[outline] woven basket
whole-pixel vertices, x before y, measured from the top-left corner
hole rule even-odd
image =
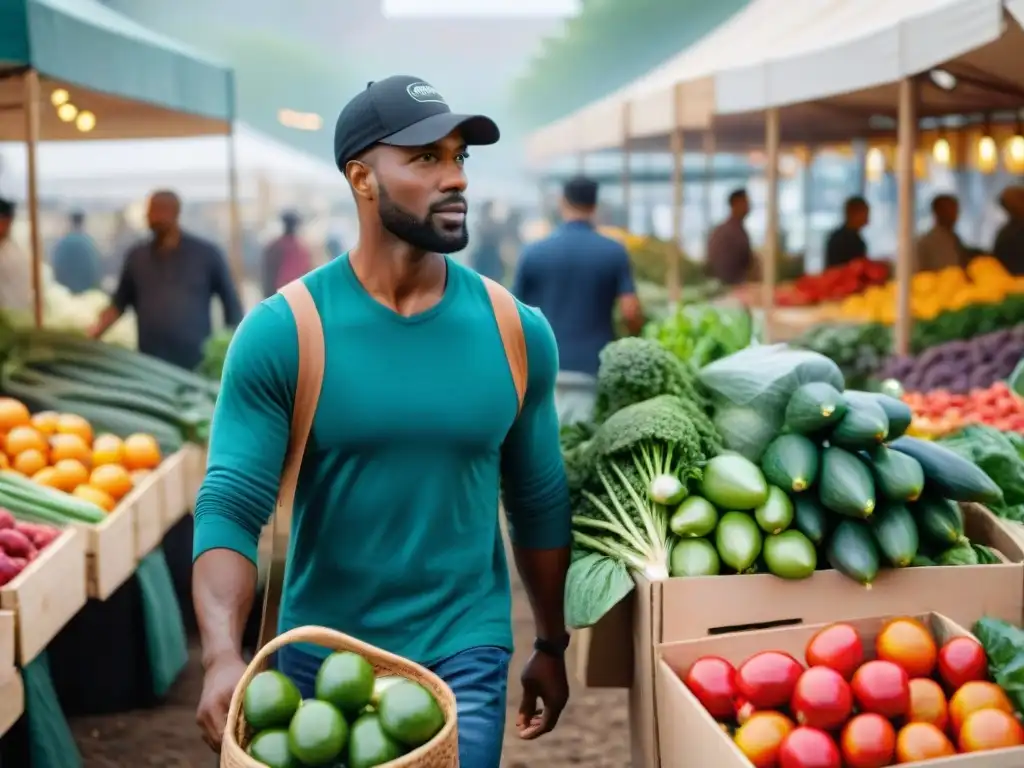
[[[379,768],[459,768],[455,697],[449,687],[437,676],[421,666],[331,629],[315,626],[307,626],[290,630],[272,640],[257,652],[235,690],[231,702],[221,751],[220,768],[265,768],[264,764],[257,761],[246,753],[245,748],[254,734],[245,721],[242,706],[244,691],[253,678],[267,667],[271,655],[285,645],[296,643],[311,643],[338,651],[354,651],[371,663],[376,674],[400,676],[418,682],[433,694],[445,716],[445,724],[441,731],[428,743],[391,762],[384,764]]]

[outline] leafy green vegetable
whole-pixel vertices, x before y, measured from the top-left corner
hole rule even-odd
[[[572,629],[593,626],[613,607],[634,590],[634,584],[627,567],[622,561],[594,552],[586,553],[576,550],[567,575],[565,593],[566,622]]]
[[[990,676],[1004,691],[1010,698],[1017,712],[1024,715],[1024,631],[1002,620],[989,617],[984,617],[974,624],[972,631],[984,648],[988,659]]]
[[[937,442],[980,467],[1002,490],[1005,504],[1012,506],[1024,503],[1024,462],[1011,440],[1002,432],[992,427],[979,424],[970,424]]]
[[[233,329],[222,329],[213,333],[203,344],[203,357],[196,371],[206,377],[215,381],[220,381],[229,345],[233,336]]]
[[[673,315],[658,323],[649,323],[644,330],[644,336],[658,341],[678,357],[698,369],[714,361],[745,348],[752,342],[753,324],[750,312],[744,307],[719,307],[703,304],[695,305],[681,304]]]

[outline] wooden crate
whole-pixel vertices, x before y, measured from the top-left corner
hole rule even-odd
[[[206,447],[189,443],[186,447],[186,461],[184,470],[185,496],[189,509],[194,508],[195,501],[206,473],[207,451]]]
[[[25,707],[24,686],[20,671],[16,667],[12,666],[0,672],[0,735],[5,734],[18,720],[24,713]]]
[[[191,445],[164,459],[157,471],[162,475],[163,511],[163,528],[165,532],[187,514],[195,497],[188,494],[188,480],[189,472],[193,465]]]
[[[0,609],[15,612],[16,661],[21,667],[29,663],[47,646],[50,641],[87,602],[86,569],[86,534],[74,527],[65,529],[21,574],[5,585],[0,586]]]
[[[12,611],[0,610],[0,679],[4,676],[7,670],[15,666],[16,658],[16,614]]]
[[[101,600],[109,598],[134,572],[138,561],[136,553],[136,508],[134,504],[121,502],[100,524],[78,526],[86,536],[87,570],[87,588],[89,597]]]
[[[160,466],[145,477],[121,502],[119,506],[129,508],[133,522],[134,534],[132,553],[136,562],[145,557],[161,543],[164,533],[164,495],[163,490],[164,474]]]

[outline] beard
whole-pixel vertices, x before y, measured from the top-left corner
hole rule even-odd
[[[384,187],[379,186],[379,213],[383,227],[394,236],[420,250],[432,253],[448,254],[460,251],[468,247],[469,235],[464,222],[458,229],[443,229],[433,223],[432,212],[428,212],[426,219],[420,219],[413,213],[397,204],[390,196]],[[450,203],[450,199],[439,204]]]

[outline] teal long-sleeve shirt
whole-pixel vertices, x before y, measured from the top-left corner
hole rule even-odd
[[[321,316],[327,349],[323,385],[297,488],[279,630],[310,624],[329,626],[421,663],[430,664],[474,646],[512,647],[509,574],[498,519],[500,485],[515,546],[547,550],[570,545],[570,509],[554,402],[557,350],[552,331],[540,311],[519,304],[528,357],[527,391],[521,412],[489,297],[478,274],[448,259],[448,282],[439,304],[420,314],[404,318],[373,299],[358,280],[346,255],[303,277]],[[277,294],[256,307],[239,325],[227,356],[211,432],[207,474],[196,503],[194,556],[219,547],[234,550],[255,562],[259,535],[274,507],[288,438],[298,367],[296,325],[284,298]]]

